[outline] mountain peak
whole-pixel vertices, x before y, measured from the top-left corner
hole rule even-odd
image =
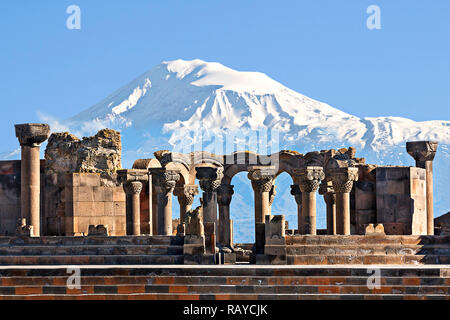
[[[258,94],[271,94],[283,89],[289,90],[278,82],[272,79],[265,74],[260,72],[256,72],[238,71],[225,66],[217,62],[207,62],[200,59],[195,59],[190,61],[178,59],[179,60],[166,61],[161,64],[166,68],[170,75],[174,73],[177,79],[190,79],[192,85],[201,87],[208,86],[218,86],[222,90],[228,90],[238,92],[248,92]]]

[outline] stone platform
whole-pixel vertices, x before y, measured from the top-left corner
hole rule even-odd
[[[428,264],[435,265],[450,264],[450,236],[390,236],[378,234],[362,236],[345,236],[341,235],[331,236],[290,235],[286,236],[284,245],[272,245],[266,243],[263,254],[253,255],[251,261],[257,264],[312,265],[338,265],[347,264],[362,265],[381,264],[412,265]],[[181,236],[124,236],[120,237],[98,236],[86,237],[0,237],[0,265],[8,266],[19,265],[156,265],[166,264],[175,265],[190,264],[184,253],[185,239]],[[216,263],[221,263],[216,259]]]
[[[290,265],[319,264],[397,264],[450,264],[450,236],[416,236],[375,234],[363,236],[354,235],[348,236],[336,235],[316,236],[300,235],[286,236],[286,264]],[[266,254],[270,253],[270,245],[266,247]]]
[[[99,265],[106,264],[119,265],[146,264],[150,265],[159,264],[183,264],[183,238],[175,236],[141,236],[137,237],[131,236],[116,237],[100,236],[90,236],[88,237],[0,237],[0,265]]]
[[[152,266],[86,266],[81,267],[80,287],[76,289],[68,289],[67,282],[69,276],[67,268],[72,266],[0,266],[0,300],[17,299],[33,300],[37,299],[64,300],[62,299],[95,300],[125,299],[134,300],[146,299],[191,300],[231,300],[238,299],[254,300],[277,299],[304,300],[324,299],[335,300],[357,299],[362,300],[380,299],[384,300],[399,299],[427,300],[432,299],[450,300],[450,265],[442,266],[402,266],[374,265],[367,267],[349,265],[333,266],[177,266],[170,265]],[[368,284],[369,277],[373,274],[375,270],[379,270],[379,286],[371,288]]]

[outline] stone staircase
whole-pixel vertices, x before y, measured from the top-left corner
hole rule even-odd
[[[375,299],[437,299],[450,300],[450,267],[438,266],[376,266],[379,271],[379,287],[369,288],[367,279],[373,274],[373,270],[358,266],[244,266],[80,266],[81,270],[80,287],[71,289],[67,285],[68,279],[74,271],[68,271],[66,266],[0,267],[0,300],[15,299],[81,299],[98,300],[121,299],[222,300],[245,299],[249,300],[281,299],[300,300],[323,299],[337,300],[354,299],[366,300]]]
[[[393,235],[376,234],[361,236],[356,235],[348,236],[327,236],[290,235],[286,236],[286,257],[288,265],[343,264],[446,264],[450,264],[450,236],[409,236]]]
[[[170,264],[183,264],[183,238],[174,236],[105,237],[99,236],[90,237],[0,237],[0,265],[106,265],[125,265],[147,264],[151,265]]]

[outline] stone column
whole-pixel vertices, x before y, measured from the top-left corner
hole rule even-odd
[[[127,210],[130,214],[131,222],[131,228],[127,227],[127,231],[136,236],[141,235],[140,220],[140,195],[142,191],[143,185],[144,182],[148,182],[149,176],[147,170],[137,169],[132,169],[128,170],[118,170],[118,181],[122,183],[125,192],[127,196],[126,202]]]
[[[336,197],[332,186],[332,182],[323,180],[319,187],[319,194],[323,195],[326,204],[327,234],[330,235],[336,235]]]
[[[234,193],[233,189],[233,185],[226,184],[222,184],[217,190],[218,201],[219,209],[219,226],[218,239],[219,243],[223,246],[229,247],[233,247],[231,230],[230,209],[230,204]]]
[[[415,159],[416,163],[416,167],[423,168],[426,170],[426,192],[427,214],[427,235],[434,235],[434,219],[433,196],[433,161],[437,150],[438,142],[432,141],[416,141],[414,142],[407,142],[406,146],[407,148],[407,152]]]
[[[319,187],[320,181],[324,179],[325,177],[322,167],[309,166],[304,168],[294,170],[294,174],[298,176],[299,185],[302,196],[302,228],[303,234],[315,235],[317,234],[316,225],[316,193]]]
[[[180,179],[179,170],[168,170],[165,168],[150,168],[150,173],[152,176],[152,181],[155,187],[155,190],[157,194],[157,209],[158,231],[158,235],[172,235],[172,193],[175,187],[178,180]]]
[[[196,185],[185,185],[180,187],[176,187],[174,190],[174,195],[177,196],[180,207],[180,225],[185,225],[186,213],[187,212],[191,210],[195,195],[197,195],[199,191],[198,190],[198,186]]]
[[[358,168],[354,167],[343,167],[341,168],[337,168],[329,169],[329,173],[332,181],[332,185],[334,190],[336,194],[336,233],[342,235],[350,235],[350,193],[352,189],[354,182],[358,180]]]
[[[255,223],[265,223],[265,216],[270,214],[270,194],[269,194],[272,189],[273,181],[275,177],[275,167],[271,166],[253,166],[249,168],[248,178],[251,180],[252,187],[254,191],[255,209]]]
[[[203,212],[204,224],[206,225],[207,222],[214,222],[217,229],[217,190],[220,186],[223,175],[223,168],[221,167],[216,168],[208,167],[196,167],[196,177],[199,181],[200,187],[203,192],[203,202],[202,200]]]
[[[26,219],[27,224],[32,226],[34,236],[40,236],[40,145],[49,138],[50,130],[49,125],[45,124],[30,124],[19,124],[15,125],[16,136],[20,142],[21,148],[21,215],[22,219]]]
[[[301,233],[302,227],[302,194],[299,185],[294,185],[291,185],[291,195],[293,195],[297,204],[298,220],[298,232]]]

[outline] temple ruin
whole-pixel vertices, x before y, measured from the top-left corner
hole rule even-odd
[[[433,182],[432,163],[437,150],[437,143],[430,141],[407,142],[406,149],[415,161],[415,166],[381,166],[365,163],[365,158],[357,158],[355,148],[314,151],[304,154],[286,150],[270,155],[260,155],[246,150],[222,156],[201,151],[184,154],[164,150],[154,152],[155,157],[150,159],[137,159],[130,169],[121,168],[121,144],[120,133],[105,128],[92,137],[80,139],[68,133],[51,133],[47,124],[16,124],[16,134],[21,146],[21,161],[0,161],[0,234],[3,241],[39,244],[77,242],[83,252],[83,245],[89,243],[113,243],[119,241],[143,244],[158,241],[168,245],[153,260],[145,253],[135,263],[214,264],[253,263],[258,264],[398,264],[419,263],[448,264],[450,242],[447,235],[435,235],[433,208]],[[240,172],[247,172],[254,194],[255,244],[236,244],[233,240],[233,222],[230,218],[230,204],[233,198],[233,177]],[[293,179],[290,192],[297,205],[298,223],[294,228],[286,226],[284,215],[272,215],[271,207],[277,192],[275,180],[283,171]],[[97,251],[92,259],[76,261],[74,252],[57,254],[51,264],[82,264],[96,262],[134,264],[125,258],[127,254],[118,250],[108,256]],[[319,200],[326,203],[326,230],[318,229],[316,223],[316,204]],[[40,264],[23,254],[19,260],[8,260],[6,256],[0,256],[0,264]],[[175,221],[172,216],[172,202],[175,196],[180,206],[180,219]],[[446,248],[440,251],[429,250],[422,254],[423,246],[438,245]],[[48,139],[44,160],[39,159],[40,145]],[[201,207],[192,208],[194,197],[201,197]],[[174,253],[170,253],[171,245],[182,248]],[[82,256],[89,256],[87,248]],[[413,250],[407,245],[416,245]]]

